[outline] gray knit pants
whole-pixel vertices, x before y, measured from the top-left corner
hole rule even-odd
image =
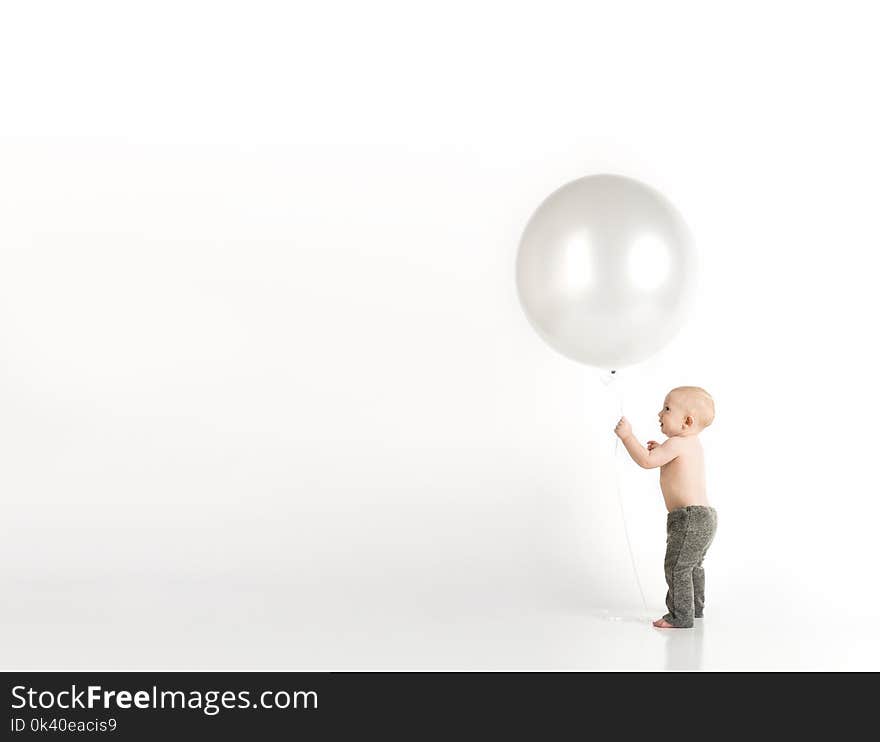
[[[666,603],[669,612],[662,618],[677,628],[693,628],[695,618],[702,618],[705,599],[705,576],[702,563],[707,551],[715,536],[717,525],[717,514],[714,508],[705,506],[688,506],[672,510],[667,517],[667,546],[664,567],[668,588]]]

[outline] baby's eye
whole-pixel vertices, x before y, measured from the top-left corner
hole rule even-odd
[[[665,410],[668,411],[669,409],[668,405],[666,408],[665,406]]]

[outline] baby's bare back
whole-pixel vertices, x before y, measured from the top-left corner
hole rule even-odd
[[[709,505],[706,490],[704,459],[702,446],[697,436],[680,437],[677,441],[679,452],[676,457],[661,467],[660,484],[665,503],[668,511],[691,505]]]

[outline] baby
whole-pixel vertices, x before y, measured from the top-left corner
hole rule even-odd
[[[709,506],[706,493],[703,452],[698,435],[714,421],[714,400],[703,388],[692,386],[682,386],[671,390],[665,399],[659,415],[660,430],[669,438],[664,442],[648,441],[646,450],[635,437],[626,418],[622,417],[614,430],[634,461],[643,468],[660,468],[660,485],[667,509],[667,543],[664,567],[668,590],[666,598],[668,613],[652,623],[657,628],[693,628],[695,618],[703,617],[705,581],[702,561],[716,533],[717,517],[715,509]]]

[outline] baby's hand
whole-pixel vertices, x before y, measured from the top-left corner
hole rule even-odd
[[[614,431],[619,438],[624,439],[633,433],[630,424],[625,417],[621,417],[619,421],[616,426]]]
[[[655,441],[651,440],[647,442],[647,450],[650,451],[662,444]]]

